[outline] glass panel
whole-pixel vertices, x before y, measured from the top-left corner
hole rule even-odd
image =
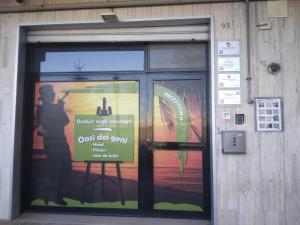
[[[186,150],[182,151],[172,151],[154,150],[154,209],[159,210],[168,210],[191,211],[203,211],[204,202],[203,199],[203,186],[202,153],[201,151],[190,151]]]
[[[200,142],[205,141],[202,126],[203,126],[202,111],[202,103],[204,100],[201,94],[202,80],[171,80],[167,81],[154,81],[154,128],[154,142]]]
[[[150,44],[149,51],[150,64],[150,69],[192,69],[207,70],[207,45],[204,43],[176,43],[174,44]]]
[[[139,83],[135,81],[110,81],[105,82],[63,82],[35,83],[35,116],[33,136],[32,172],[31,187],[31,206],[55,206],[78,207],[138,209],[138,167],[139,113]]]
[[[140,71],[144,70],[144,50],[129,50],[125,51],[80,51],[58,52],[45,52],[45,59],[40,65],[40,72],[81,72],[104,71]]]

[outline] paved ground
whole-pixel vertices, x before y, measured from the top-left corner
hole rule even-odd
[[[9,222],[1,221],[0,225],[210,225],[209,221],[198,220],[176,219],[149,218],[137,217],[119,217],[97,216],[90,216],[72,215],[50,214],[35,214],[25,213],[21,215],[21,216],[14,220]]]

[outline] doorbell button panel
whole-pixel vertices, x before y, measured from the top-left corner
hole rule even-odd
[[[222,131],[222,152],[225,154],[246,154],[246,132],[244,131]]]

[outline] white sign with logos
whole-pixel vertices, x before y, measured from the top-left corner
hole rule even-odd
[[[218,44],[218,55],[221,56],[235,55],[239,55],[240,53],[240,41],[219,41]]]
[[[240,74],[218,74],[218,87],[221,88],[240,88]]]
[[[221,72],[239,72],[240,70],[240,57],[219,57],[218,60],[218,71]]]
[[[235,105],[236,104],[240,104],[241,102],[240,90],[219,90],[218,97],[219,97],[218,102],[219,104],[223,104],[223,105],[227,104],[231,104]]]

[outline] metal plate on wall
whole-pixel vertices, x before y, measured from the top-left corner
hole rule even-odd
[[[246,152],[246,132],[244,131],[222,131],[222,150],[224,154],[245,154]]]

